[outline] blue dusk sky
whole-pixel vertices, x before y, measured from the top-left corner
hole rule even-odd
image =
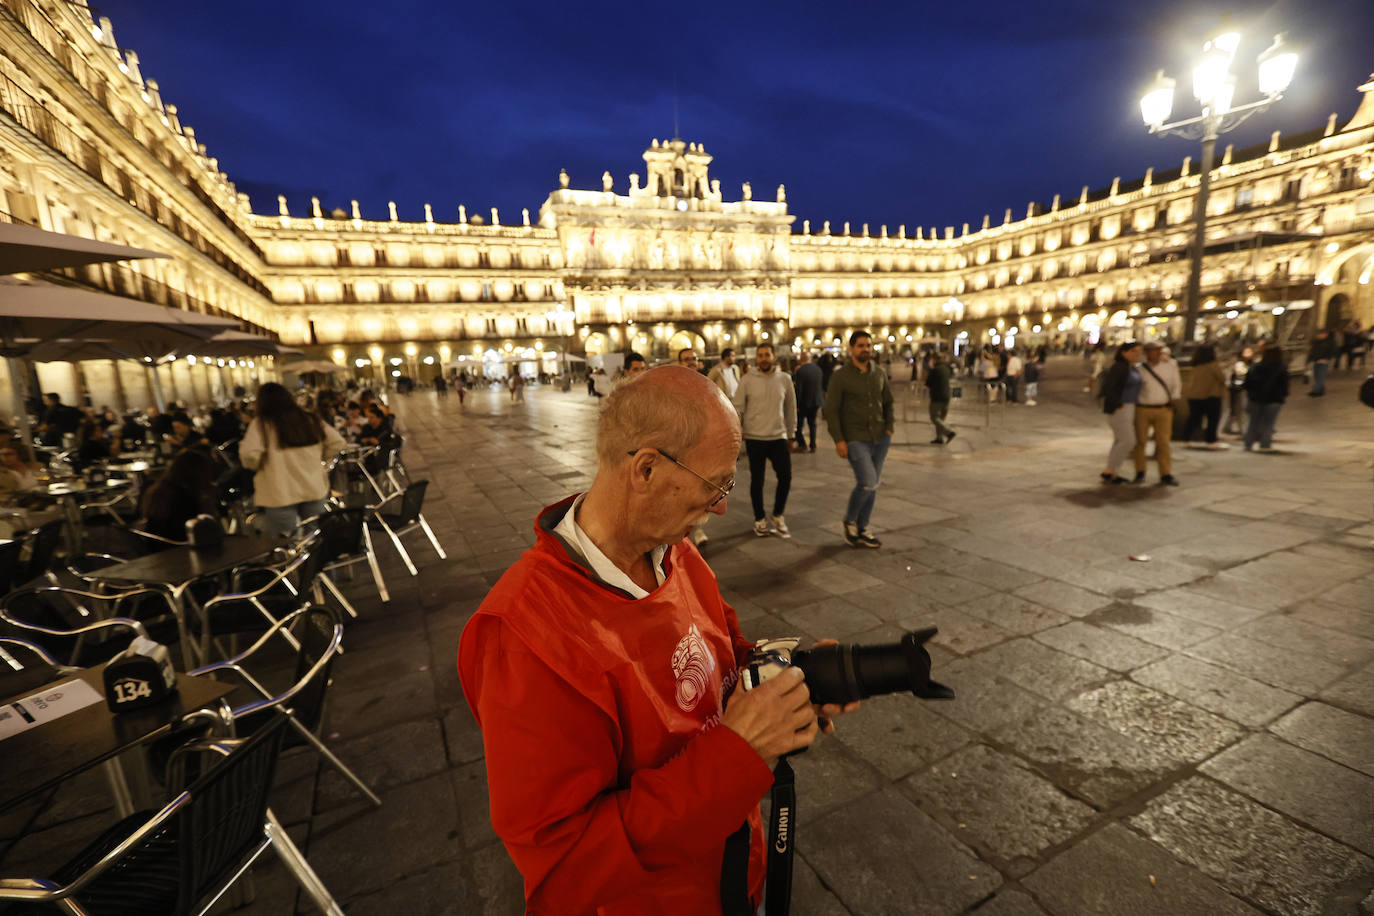
[[[977,3],[824,3],[811,0],[722,4],[412,0],[243,0],[228,5],[165,0],[102,0],[97,14],[111,17],[118,43],[139,53],[142,68],[261,213],[276,213],[276,194],[286,193],[294,214],[307,213],[312,194],[328,209],[359,199],[364,217],[385,219],[387,200],[395,200],[402,218],[420,219],[427,201],[442,222],[499,207],[503,224],[518,222],[523,206],[535,214],[565,167],[575,188],[598,188],[605,169],[623,194],[649,140],[673,136],[705,143],[727,199],[737,199],[744,180],[765,200],[784,182],[796,221],[896,227],[980,225],[983,214],[1024,216],[1027,204],[1140,176],[1149,167],[1166,170],[1199,153],[1195,141],[1148,136],[1138,116],[1139,91],[1161,67],[1180,82],[1174,117],[1197,113],[1189,91],[1189,62],[1223,19],[1244,35],[1237,57],[1237,103],[1256,98],[1253,60],[1281,30],[1302,54],[1288,97],[1222,139],[1242,146],[1324,125],[1331,111],[1348,120],[1374,64],[1374,0],[1290,0],[1189,3],[1172,0],[983,0]]]

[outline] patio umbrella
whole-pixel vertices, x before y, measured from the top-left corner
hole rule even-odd
[[[335,373],[344,371],[344,367],[325,359],[301,359],[283,365],[279,367],[282,371],[299,374],[316,372],[321,373]]]
[[[303,351],[283,345],[269,338],[236,330],[225,330],[204,341],[184,345],[171,354],[173,359],[190,355],[221,358],[268,356],[291,358],[305,355]]]
[[[0,223],[0,274],[36,271],[94,263],[141,258],[168,258],[166,254],[47,231],[20,224]]]
[[[21,358],[42,361],[73,361],[92,358],[138,359],[147,363],[160,359],[181,345],[210,338],[219,332],[236,329],[235,321],[100,293],[53,285],[0,280],[0,354],[9,359],[15,415],[26,415],[19,380],[25,377],[18,362]],[[161,407],[161,392],[154,375],[154,390]],[[32,440],[26,425],[21,429],[26,443]]]

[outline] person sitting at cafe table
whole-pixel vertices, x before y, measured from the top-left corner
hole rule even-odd
[[[47,522],[63,518],[63,512],[46,493],[47,481],[38,477],[45,469],[33,459],[31,453],[23,443],[15,441],[0,446],[0,505],[4,511],[0,513],[0,537],[13,537]]]
[[[175,447],[184,448],[200,444],[206,441],[204,436],[197,431],[189,415],[184,412],[178,412],[171,415],[171,433],[164,439]]]
[[[145,491],[141,508],[144,518],[143,529],[156,536],[180,542],[187,540],[186,523],[202,513],[218,517],[219,508],[215,490],[215,463],[207,446],[199,445],[181,450],[160,479]]]
[[[393,433],[392,418],[385,413],[376,401],[370,401],[366,408],[366,419],[358,434],[359,443],[365,445],[377,445]]]
[[[160,441],[166,436],[172,433],[171,417],[155,406],[150,406],[145,411],[147,428],[151,431],[154,442]]]
[[[79,470],[112,457],[111,442],[107,437],[104,420],[92,418],[83,421],[78,431],[78,446],[73,465]]]
[[[42,465],[35,461],[25,445],[17,441],[0,446],[0,499],[8,503],[18,494],[37,490],[44,485],[38,478],[39,473],[43,471]]]

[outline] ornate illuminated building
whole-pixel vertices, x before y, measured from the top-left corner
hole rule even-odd
[[[229,314],[285,343],[346,363],[366,377],[386,370],[426,378],[436,365],[522,354],[551,370],[562,352],[593,357],[634,349],[661,360],[687,344],[711,353],[763,340],[828,346],[853,327],[869,327],[896,350],[934,336],[980,341],[1012,332],[1022,341],[1097,334],[1179,335],[1198,176],[1189,159],[1168,173],[1154,173],[958,227],[881,227],[796,223],[782,187],[756,200],[748,183],[732,201],[709,172],[712,157],[702,144],[655,140],[644,153],[644,170],[619,183],[607,172],[596,189],[576,189],[565,173],[539,209],[514,220],[457,209],[457,221],[437,220],[428,204],[424,222],[363,218],[358,206],[293,215],[281,199],[276,214],[255,213],[152,80],[143,78],[136,55],[118,46],[107,18],[94,22],[81,0],[0,0],[0,212],[45,228],[167,252],[172,258],[69,271],[46,279],[84,284],[183,307]],[[1213,176],[1203,277],[1203,327],[1213,334],[1263,330],[1302,334],[1310,325],[1374,321],[1374,78],[1353,118],[1246,149],[1227,148]],[[205,387],[192,369],[181,365],[170,379],[185,398]],[[84,366],[84,385],[102,388],[113,367]]]

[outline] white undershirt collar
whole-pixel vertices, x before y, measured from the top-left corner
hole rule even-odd
[[[585,497],[584,493],[578,495],[561,520],[553,530],[580,559],[584,560],[595,577],[604,584],[622,590],[637,600],[647,597],[650,593],[638,585],[624,572],[607,558],[576,521],[576,513]],[[649,557],[658,585],[662,585],[667,578],[662,563],[669,545],[659,545],[650,552]]]

